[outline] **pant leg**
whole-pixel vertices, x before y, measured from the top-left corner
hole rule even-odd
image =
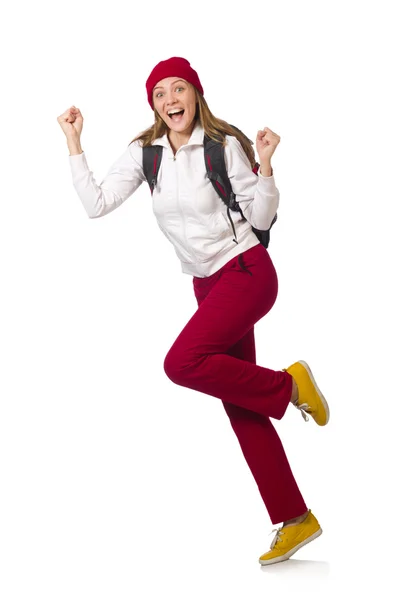
[[[258,487],[272,523],[276,524],[296,517],[307,511],[307,507],[297,485],[280,439],[274,427],[269,418],[246,409],[223,401],[223,405],[239,443],[244,456]],[[252,363],[256,363],[254,327],[245,336],[229,349],[228,354],[235,357]]]
[[[275,371],[227,354],[228,350],[249,332],[257,321],[270,311],[276,299],[278,291],[277,275],[269,254],[263,245],[259,244],[241,254],[248,272],[241,269],[237,257],[230,261],[209,278],[193,278],[196,298],[205,297],[192,317],[181,332],[168,352],[164,362],[164,369],[167,375],[174,383],[215,397],[265,416],[281,419],[287,408],[292,394],[292,378],[289,373],[282,371]]]

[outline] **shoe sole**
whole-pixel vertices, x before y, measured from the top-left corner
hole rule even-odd
[[[301,360],[297,361],[306,369],[308,373],[312,383],[314,386],[320,398],[326,414],[326,420],[324,424],[325,425],[328,423],[330,415],[329,407],[327,402],[324,396],[320,390],[316,382],[309,366],[305,361]]]
[[[285,561],[287,560],[301,548],[318,537],[323,533],[321,527],[316,532],[300,543],[288,552],[282,556],[267,560],[263,560],[259,559],[259,563],[263,566]]]

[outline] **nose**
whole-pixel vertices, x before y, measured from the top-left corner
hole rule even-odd
[[[175,103],[176,97],[174,93],[172,92],[167,92],[165,96],[166,104],[167,106],[171,105]]]

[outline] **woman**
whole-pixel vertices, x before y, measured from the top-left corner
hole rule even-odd
[[[328,422],[329,412],[326,400],[317,386],[309,367],[304,361],[298,361],[286,369],[276,371],[256,365],[254,325],[273,308],[278,292],[277,274],[267,250],[259,241],[252,228],[268,230],[279,206],[279,193],[274,181],[271,158],[281,138],[268,128],[258,131],[255,143],[261,166],[257,176],[252,170],[256,155],[247,137],[210,113],[198,75],[186,59],[173,57],[155,66],[146,82],[148,101],[154,112],[154,124],[134,139],[98,187],[89,169],[80,141],[83,119],[80,110],[73,106],[57,118],[66,136],[70,153],[69,159],[75,188],[90,218],[104,216],[122,204],[146,180],[142,166],[143,145],[163,145],[162,161],[153,193],[153,210],[160,228],[173,245],[184,273],[191,275],[198,308],[168,351],[164,364],[165,373],[175,383],[221,399],[267,509],[272,523],[282,523],[268,551],[258,561],[264,565],[286,560],[300,548],[323,533],[320,525],[305,503],[294,478],[280,440],[269,418],[281,419],[291,402],[308,421],[307,412],[321,427]],[[224,203],[219,198],[206,175],[203,151],[203,135],[223,140],[227,170],[236,199],[243,213],[232,212],[237,238],[234,242]]]

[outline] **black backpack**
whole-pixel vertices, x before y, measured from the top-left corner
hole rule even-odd
[[[215,141],[204,135],[204,158],[208,177],[210,180],[215,190],[227,207],[227,213],[233,229],[234,237],[233,241],[237,244],[235,228],[234,223],[230,215],[230,210],[239,211],[242,215],[245,218],[239,205],[236,201],[228,176],[224,156],[224,148],[220,141]],[[157,176],[161,163],[163,147],[159,145],[143,146],[143,170],[152,194],[157,181]],[[277,219],[277,214],[276,214],[268,230],[259,230],[253,227],[251,227],[262,245],[267,249],[270,239],[270,230]],[[260,165],[256,161],[253,171],[257,176]],[[232,127],[241,133],[236,127]]]

